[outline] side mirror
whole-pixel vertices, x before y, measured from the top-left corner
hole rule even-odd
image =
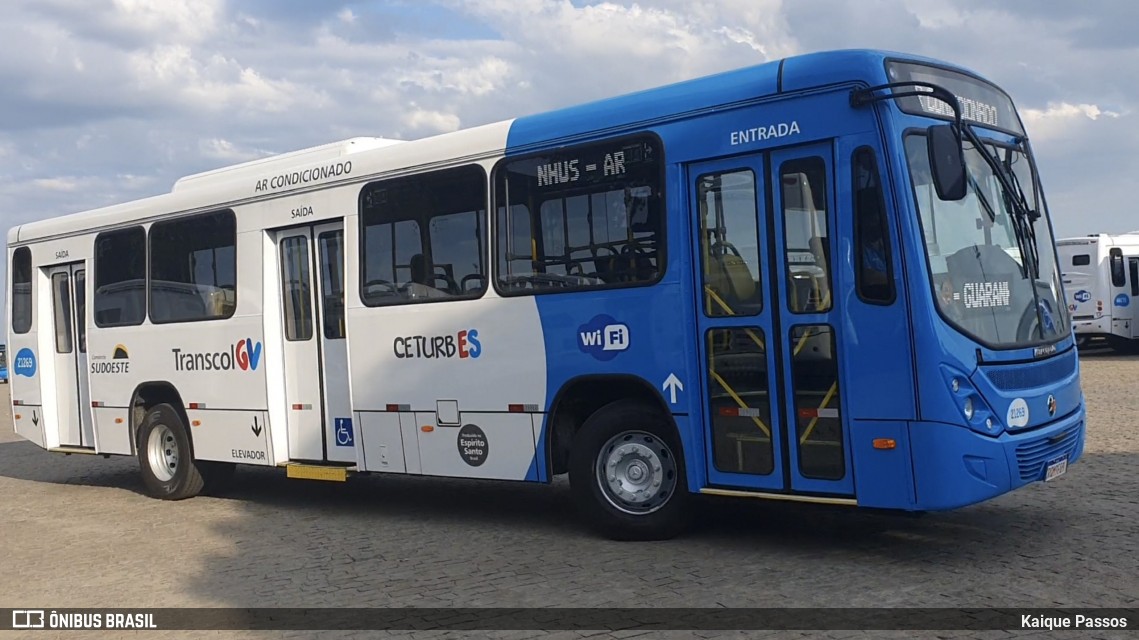
[[[967,192],[966,185],[966,171],[962,146],[958,137],[950,124],[930,126],[928,130],[928,142],[929,160],[934,184],[938,197],[944,201],[958,201],[964,198]]]

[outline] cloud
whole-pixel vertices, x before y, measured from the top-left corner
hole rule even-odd
[[[204,157],[216,159],[231,163],[239,163],[270,155],[269,151],[241,147],[228,140],[217,138],[199,140],[199,146],[200,152]]]
[[[14,13],[40,24],[56,24],[80,39],[133,46],[149,42],[173,42],[186,43],[203,41],[216,34],[221,27],[226,5],[225,0],[179,0],[175,2],[155,2],[151,0],[39,0],[35,2],[15,0]]]
[[[1030,137],[1036,140],[1046,140],[1064,136],[1073,132],[1074,126],[1087,121],[1098,121],[1101,117],[1108,118],[1120,118],[1120,113],[1101,109],[1098,105],[1085,103],[1075,104],[1061,102],[1048,104],[1045,109],[1028,108],[1022,110],[1021,114]]]
[[[402,120],[405,125],[414,130],[422,130],[432,133],[440,133],[458,130],[461,126],[461,122],[458,116],[454,114],[421,109],[412,104]]]
[[[36,179],[31,182],[35,188],[51,191],[71,192],[80,188],[81,184],[81,180],[71,177],[61,177],[57,178],[48,178]]]

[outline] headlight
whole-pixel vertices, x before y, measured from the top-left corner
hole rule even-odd
[[[941,370],[946,386],[949,391],[958,416],[963,416],[965,422],[970,429],[989,436],[994,436],[1002,432],[1002,426],[985,399],[974,386],[967,375],[951,366],[942,364]],[[945,416],[949,420],[954,420],[953,416]]]

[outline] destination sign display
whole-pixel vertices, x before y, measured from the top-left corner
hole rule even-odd
[[[650,140],[578,147],[568,154],[552,154],[526,161],[509,165],[512,173],[524,172],[535,177],[538,190],[570,188],[577,183],[585,185],[595,185],[612,181],[626,181],[630,173],[643,174],[646,168],[655,172],[657,165],[656,148]]]
[[[956,95],[963,120],[1017,134],[1024,134],[1022,124],[1009,97],[995,86],[964,74],[915,63],[889,62],[886,67],[891,82],[922,82],[941,86]],[[934,97],[918,96],[897,99],[898,106],[905,113],[951,119],[954,113],[952,108],[943,101]],[[904,86],[896,91],[908,90]]]

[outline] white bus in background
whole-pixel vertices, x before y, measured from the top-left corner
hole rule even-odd
[[[1132,351],[1139,347],[1139,326],[1136,322],[1135,310],[1136,300],[1139,295],[1139,231],[1119,235],[1099,234],[1057,240],[1057,248],[1066,296],[1079,344],[1085,345],[1092,339],[1103,338],[1117,351]]]

